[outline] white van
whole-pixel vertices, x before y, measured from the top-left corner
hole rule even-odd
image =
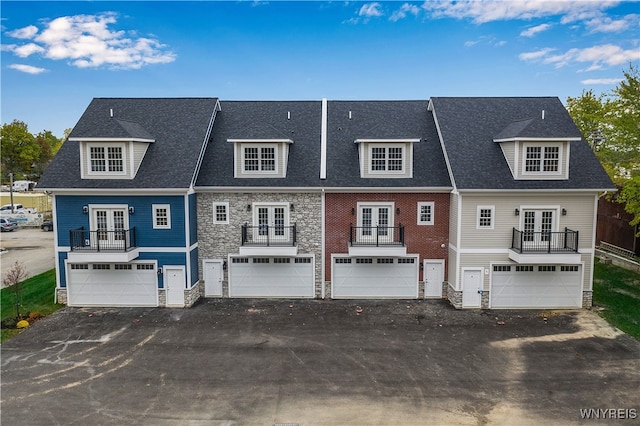
[[[17,181],[14,181],[12,187],[13,191],[17,192],[21,192],[32,191],[36,183],[37,182],[26,180],[21,180]]]

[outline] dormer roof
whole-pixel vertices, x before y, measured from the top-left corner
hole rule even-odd
[[[198,166],[203,148],[207,142],[212,122],[219,107],[218,98],[94,98],[41,178],[38,187],[44,189],[140,189],[151,188],[174,189],[188,189],[191,185]],[[81,163],[79,145],[82,141],[101,142],[118,141],[151,142],[133,179],[82,179],[80,168]]]

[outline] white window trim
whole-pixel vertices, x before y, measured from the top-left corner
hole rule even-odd
[[[417,207],[417,225],[434,225],[435,207],[435,202],[418,202]],[[422,221],[421,218],[421,210],[422,206],[430,206],[431,210],[431,220],[427,221]]]
[[[97,231],[97,225],[95,219],[95,210],[120,210],[124,211],[124,223],[123,225],[125,230],[129,230],[129,222],[128,205],[124,204],[88,204],[90,225],[90,231]]]
[[[252,205],[252,216],[253,226],[258,226],[259,219],[258,214],[258,207],[284,207],[284,215],[285,213],[284,222],[285,222],[283,226],[290,226],[290,202],[254,202]]]
[[[362,228],[362,209],[368,207],[389,207],[389,222],[387,226],[391,228],[395,226],[395,202],[357,202],[357,226]],[[373,222],[371,226],[375,226]]]
[[[126,144],[123,142],[112,143],[114,142],[104,143],[90,142],[92,143],[86,143],[86,153],[87,175],[100,176],[126,176],[128,173],[127,160],[128,152],[126,149]],[[113,147],[120,147],[122,152],[122,162],[123,170],[121,171],[93,171],[91,164],[91,149],[96,147],[99,147],[105,149],[105,169],[108,169],[108,148]]]
[[[153,225],[153,229],[171,229],[171,219],[170,204],[153,204],[152,207]],[[166,209],[167,213],[167,225],[158,225],[157,220],[157,209]]]
[[[524,176],[559,176],[564,174],[564,154],[563,143],[535,143],[530,142],[522,144],[521,165],[521,174]],[[540,171],[526,171],[527,151],[528,147],[541,147]],[[558,147],[558,171],[544,171],[544,154],[547,147]]]
[[[240,145],[241,165],[241,173],[249,175],[278,175],[280,168],[280,163],[279,159],[281,154],[280,143],[243,143]],[[261,169],[261,148],[274,148],[274,170],[265,171],[260,169],[258,170],[245,170],[245,152],[246,148],[257,148],[259,153],[258,160],[258,165]]]
[[[495,214],[495,206],[493,205],[478,205],[477,207],[476,222],[476,229],[486,230],[490,229],[494,229],[495,221],[496,221]],[[491,212],[491,225],[489,226],[482,226],[480,225],[481,213],[482,210],[490,210]]]
[[[213,202],[213,224],[229,224],[229,202]],[[224,206],[225,208],[226,220],[222,221],[217,220],[217,209],[216,211],[217,206]]]
[[[398,175],[402,175],[406,174],[407,149],[405,145],[395,144],[369,143],[367,144],[368,160],[368,173],[371,174],[388,175],[386,174]],[[400,148],[402,152],[402,156],[401,163],[402,167],[401,170],[388,170],[389,164],[389,148]],[[385,148],[385,170],[373,170],[373,163],[372,152],[374,148]]]

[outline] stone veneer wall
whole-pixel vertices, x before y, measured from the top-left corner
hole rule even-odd
[[[315,258],[315,292],[316,298],[320,298],[322,289],[322,210],[320,193],[203,193],[198,194],[197,206],[198,224],[199,258],[198,266],[199,276],[203,279],[202,263],[203,259],[220,259],[227,260],[229,254],[238,254],[241,242],[241,228],[244,223],[253,224],[253,208],[247,212],[247,206],[255,202],[268,203],[275,203],[286,202],[295,207],[289,209],[289,224],[297,224],[297,241],[299,254],[313,254]],[[213,224],[213,206],[213,202],[229,202],[229,224]],[[223,296],[228,298],[228,272],[224,270],[223,283]]]
[[[452,305],[457,309],[462,309],[462,291],[456,291],[450,283],[447,287],[447,298]]]
[[[583,291],[582,296],[582,308],[587,309],[591,309],[593,305],[593,292],[591,291]]]

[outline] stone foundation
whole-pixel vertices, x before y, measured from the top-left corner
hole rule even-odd
[[[186,308],[193,306],[202,296],[204,294],[203,289],[203,285],[199,282],[191,288],[184,291],[184,302]]]
[[[58,288],[60,287],[56,288],[56,297],[57,303],[66,305],[67,303],[67,289],[65,288]]]
[[[591,291],[583,291],[582,296],[582,308],[585,309],[590,309],[592,308],[593,300],[593,292]]]
[[[489,295],[489,291],[486,291],[486,290],[482,292],[481,299],[481,309],[489,309],[489,299],[490,301]]]
[[[452,305],[457,309],[462,309],[462,291],[456,291],[449,283],[445,283],[447,284],[447,298]]]

